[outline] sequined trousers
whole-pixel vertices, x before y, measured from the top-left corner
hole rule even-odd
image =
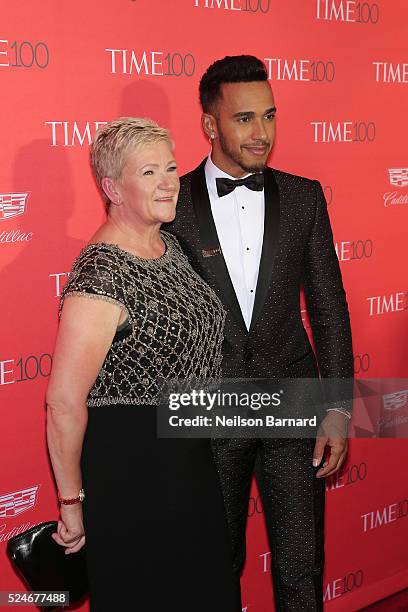
[[[324,524],[325,490],[325,480],[316,478],[317,467],[313,467],[312,460],[315,439],[223,439],[213,441],[212,446],[221,482],[233,547],[234,570],[238,575],[242,570],[246,552],[245,537],[251,481],[254,470],[258,483],[271,551],[271,568],[273,579],[275,606],[278,612],[319,612],[323,610]]]

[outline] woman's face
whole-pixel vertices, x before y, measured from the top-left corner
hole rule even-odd
[[[179,181],[176,164],[170,144],[165,141],[156,143],[138,148],[132,152],[128,156],[120,178],[116,183],[116,187],[123,205],[127,208],[126,212],[146,224],[163,223],[174,220],[179,189]]]

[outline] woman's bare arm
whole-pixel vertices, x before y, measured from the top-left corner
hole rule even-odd
[[[75,296],[65,298],[53,359],[53,365],[46,397],[47,409],[47,434],[48,446],[57,486],[62,497],[76,497],[82,485],[80,469],[80,460],[83,440],[87,422],[87,411],[86,400],[89,392],[95,381],[110,347],[119,322],[123,315],[123,311],[119,306],[106,301]]]

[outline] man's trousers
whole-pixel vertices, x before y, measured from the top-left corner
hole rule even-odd
[[[313,467],[312,462],[315,439],[221,439],[213,441],[213,450],[220,477],[231,535],[235,572],[241,573],[245,558],[245,535],[251,480],[255,470],[262,502],[271,551],[272,572],[276,611],[281,612],[317,612],[323,610],[324,523],[325,479],[316,479],[317,468]]]

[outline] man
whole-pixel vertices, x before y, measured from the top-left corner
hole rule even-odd
[[[203,111],[202,126],[212,146],[211,154],[193,171],[182,177],[176,220],[170,227],[196,270],[218,294],[227,311],[223,350],[223,375],[228,378],[309,377],[323,377],[344,378],[353,377],[353,360],[348,309],[322,189],[318,182],[271,169],[266,164],[274,141],[276,107],[264,64],[254,56],[233,56],[217,61],[209,67],[200,82],[200,99]],[[245,556],[245,531],[250,485],[255,463],[271,548],[275,603],[277,611],[323,610],[323,557],[324,477],[332,474],[341,466],[347,451],[347,435],[322,434],[316,439],[237,439],[214,441],[213,448],[220,475],[231,534],[236,572],[241,571]],[[317,362],[302,323],[299,301],[301,285],[304,289],[314,340]],[[350,414],[340,406],[328,412],[322,424],[344,429]],[[323,463],[325,446],[330,446],[328,461]]]

